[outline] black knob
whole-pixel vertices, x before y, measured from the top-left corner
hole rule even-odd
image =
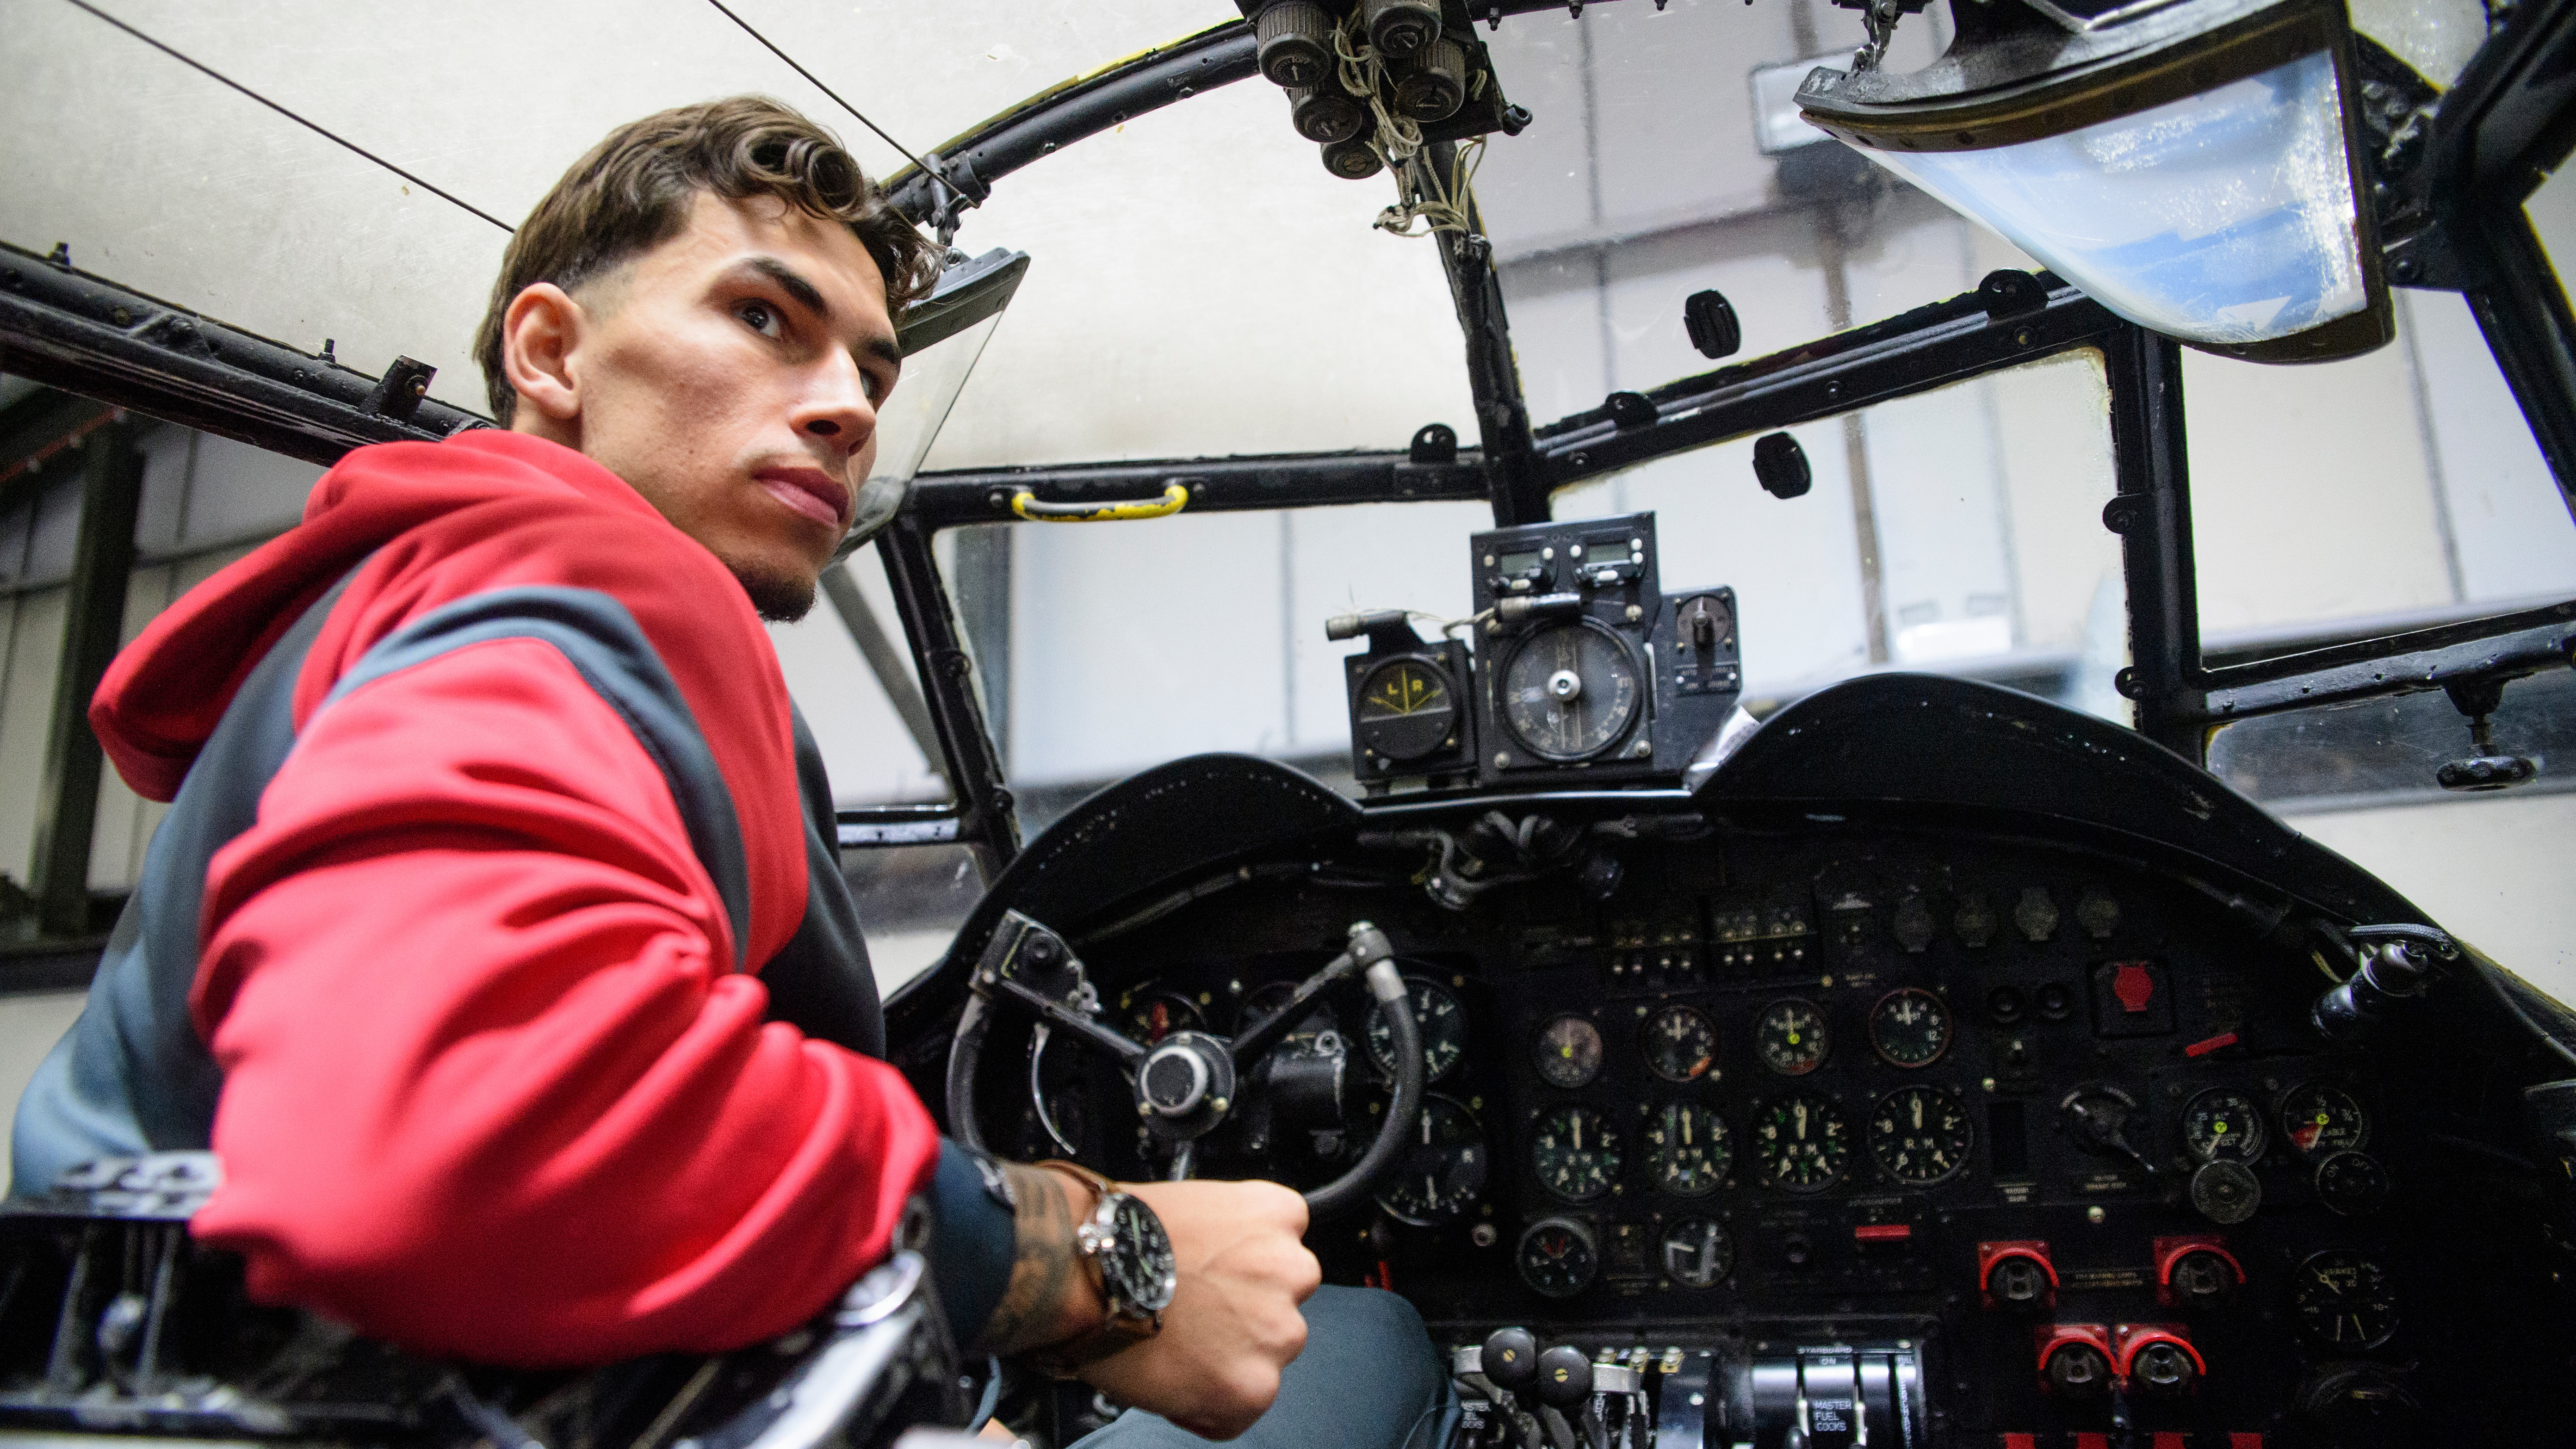
[[[2046,1288],[2046,1278],[2037,1262],[2025,1255],[2014,1255],[2003,1259],[1995,1265],[1989,1277],[1989,1288],[1997,1301],[2018,1306],[2032,1305],[2040,1300]]]
[[[2133,1386],[2141,1391],[2159,1395],[2179,1395],[2189,1391],[2199,1375],[2198,1367],[2189,1353],[2178,1344],[2168,1341],[2157,1341],[2142,1347],[2132,1360],[2131,1379]]]
[[[2111,1368],[2106,1356],[2090,1345],[2078,1342],[2062,1343],[2050,1353],[2045,1366],[2046,1375],[2053,1390],[2066,1397],[2079,1399],[2099,1397],[2108,1391]]]
[[[1793,1267],[1804,1267],[1813,1257],[1812,1245],[1803,1234],[1791,1234],[1783,1239],[1781,1250],[1784,1260]]]
[[[1486,1377],[1497,1386],[1508,1391],[1516,1391],[1533,1383],[1540,1373],[1540,1356],[1536,1340],[1526,1329],[1507,1327],[1496,1331],[1486,1340],[1481,1352],[1481,1368]]]
[[[1574,1408],[1587,1400],[1592,1390],[1593,1374],[1591,1363],[1581,1350],[1570,1345],[1560,1345],[1546,1349],[1539,1357],[1535,1394],[1542,1403],[1562,1410]]]
[[[2214,1309],[2224,1307],[2234,1299],[2238,1285],[2236,1269],[2215,1251],[2199,1249],[2185,1253],[2175,1261],[2169,1275],[2171,1291],[2182,1306],[2191,1309]]]

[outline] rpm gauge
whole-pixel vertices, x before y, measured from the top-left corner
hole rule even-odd
[[[1532,1138],[1531,1165],[1543,1187],[1569,1201],[1588,1201],[1609,1193],[1618,1176],[1622,1161],[1618,1140],[1598,1111],[1585,1107],[1569,1105],[1552,1109],[1539,1120]]]
[[[2299,1153],[2313,1158],[2361,1148],[2368,1141],[2368,1118],[2356,1100],[2341,1089],[2321,1083],[2307,1083],[2293,1089],[2283,1101],[2281,1109],[2282,1127],[2289,1142]]]
[[[1850,1137],[1848,1124],[1837,1107],[1821,1097],[1802,1094],[1773,1099],[1760,1109],[1754,1132],[1755,1154],[1761,1181],[1792,1192],[1811,1192],[1826,1189],[1842,1179],[1849,1166]]]
[[[2330,1249],[2309,1256],[2296,1271],[2292,1295],[2295,1320],[2300,1334],[2319,1346],[2346,1351],[2369,1350],[2388,1342],[2399,1325],[2399,1305],[2386,1271],[2365,1254],[2350,1249]]]
[[[1506,726],[1525,749],[1545,760],[1567,762],[1594,757],[1617,743],[1639,712],[1642,691],[1638,666],[1628,644],[1606,626],[1586,618],[1542,627],[1523,639],[1506,657],[1496,685],[1499,709]]]
[[[1943,1055],[1951,1041],[1951,1018],[1944,1003],[1930,991],[1909,987],[1887,993],[1873,1007],[1868,1021],[1871,1044],[1879,1056],[1893,1066],[1911,1069],[1929,1065]]]
[[[1705,1196],[1721,1185],[1731,1164],[1731,1148],[1725,1123],[1713,1110],[1696,1104],[1674,1103],[1662,1107],[1645,1132],[1650,1166],[1657,1186],[1667,1193],[1684,1197]]]
[[[1448,989],[1427,978],[1409,975],[1403,978],[1424,1053],[1425,1081],[1434,1083],[1444,1077],[1462,1056],[1465,1045],[1465,1016],[1455,996]],[[1382,1075],[1392,1078],[1396,1069],[1393,1031],[1380,1008],[1372,1007],[1363,1039],[1369,1059]]]
[[[1399,762],[1410,762],[1457,743],[1458,696],[1448,672],[1427,658],[1400,654],[1372,666],[1359,682],[1353,705],[1354,742],[1369,753]]]
[[[1688,1006],[1669,1006],[1654,1014],[1643,1030],[1643,1044],[1648,1068],[1667,1082],[1685,1083],[1700,1079],[1710,1071],[1718,1048],[1715,1028],[1703,1012]]]
[[[1890,1179],[1921,1187],[1942,1181],[1957,1173],[1967,1163],[1973,1144],[1973,1130],[1966,1106],[1955,1093],[1936,1087],[1910,1085],[1880,1098],[1866,1130],[1873,1158]]]
[[[1582,1016],[1566,1015],[1555,1018],[1543,1027],[1533,1046],[1534,1067],[1548,1084],[1565,1089],[1577,1089],[1591,1082],[1600,1070],[1604,1045],[1597,1027]]]
[[[1803,1076],[1816,1070],[1825,1060],[1831,1043],[1822,1011],[1809,1001],[1794,998],[1774,1002],[1761,1013],[1755,1031],[1757,1052],[1766,1068],[1785,1076]]]
[[[2184,1145],[2196,1161],[2250,1163],[2261,1157],[2265,1142],[2264,1116],[2253,1099],[2243,1092],[2227,1088],[2211,1088],[2195,1096],[2186,1107],[2183,1120]]]
[[[1446,1096],[1427,1095],[1415,1126],[1407,1133],[1404,1155],[1389,1171],[1377,1194],[1377,1202],[1392,1217],[1415,1226],[1435,1226],[1461,1217],[1481,1195],[1487,1179],[1488,1157],[1481,1129],[1466,1107]]]

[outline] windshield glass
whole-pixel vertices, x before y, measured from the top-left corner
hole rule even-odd
[[[2008,244],[1798,120],[1789,98],[1812,64],[1845,65],[1862,36],[1857,15],[1816,0],[1756,4],[1610,5],[1518,15],[1486,38],[1507,96],[1535,116],[1519,137],[1492,137],[1474,186],[1495,250],[1531,417],[1541,423],[1599,404],[1610,390],[1641,390],[1708,367],[1684,334],[1683,302],[1709,288],[1729,297],[1742,327],[1744,356],[1756,356],[1968,290],[1989,270],[2036,265]],[[1924,64],[1948,41],[1946,6],[1905,19],[1886,64],[1899,71]]]

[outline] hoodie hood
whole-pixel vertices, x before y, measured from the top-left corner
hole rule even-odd
[[[460,521],[494,505],[557,502],[660,521],[660,515],[621,478],[569,448],[527,435],[478,428],[440,443],[391,443],[355,449],[317,482],[299,525],[210,578],[152,621],[110,667],[89,709],[90,724],[121,778],[144,798],[169,801],[251,670],[305,609],[370,555],[405,533],[437,520]]]

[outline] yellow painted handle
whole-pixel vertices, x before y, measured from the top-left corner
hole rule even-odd
[[[1089,522],[1122,521],[1166,517],[1181,511],[1189,500],[1189,491],[1186,486],[1176,483],[1168,486],[1160,499],[1102,503],[1052,504],[1038,502],[1032,490],[1022,489],[1013,494],[1011,505],[1013,513],[1022,520],[1052,522]]]

